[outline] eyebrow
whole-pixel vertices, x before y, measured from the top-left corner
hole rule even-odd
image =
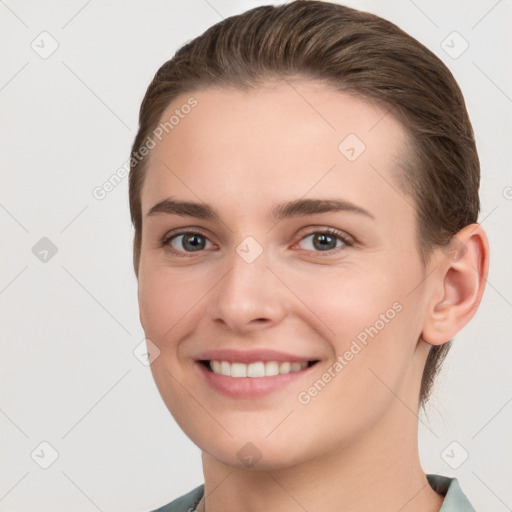
[[[374,219],[376,218],[367,210],[348,201],[340,199],[299,199],[293,201],[281,203],[274,206],[271,210],[272,215],[275,219],[279,220],[325,213],[342,211],[359,214]],[[185,216],[208,220],[220,220],[220,215],[210,204],[176,200],[169,198],[156,203],[148,212],[146,216],[152,216],[158,214]]]

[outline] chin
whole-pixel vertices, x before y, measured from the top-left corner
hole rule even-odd
[[[236,435],[232,438],[227,434],[220,439],[205,438],[204,433],[199,438],[191,439],[203,452],[221,464],[242,470],[253,471],[275,471],[290,468],[308,460],[308,454],[310,447],[304,445],[304,440],[295,440],[288,436],[286,441],[277,437],[273,439],[259,436],[240,436]]]

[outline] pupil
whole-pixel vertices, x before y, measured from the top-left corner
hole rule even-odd
[[[192,234],[194,235],[189,235],[184,237],[183,242],[184,248],[193,250],[194,251],[204,248],[204,240],[200,241],[203,237],[196,235]]]
[[[323,233],[325,234],[320,234],[314,238],[314,242],[315,248],[325,249],[329,250],[330,249],[334,249],[336,246],[336,241],[334,237],[328,234]],[[331,247],[329,247],[329,242],[331,242]],[[318,245],[316,242],[317,240],[319,243]]]

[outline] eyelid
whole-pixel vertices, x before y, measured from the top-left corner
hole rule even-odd
[[[189,226],[185,228],[178,228],[167,233],[162,237],[162,241],[167,240],[167,241],[171,239],[176,236],[184,234],[200,234],[205,237],[208,238],[209,235],[201,228],[192,226]]]

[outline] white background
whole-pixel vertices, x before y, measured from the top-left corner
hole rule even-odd
[[[1,0],[0,7],[1,68],[0,73],[1,164],[0,215],[2,234],[0,274],[0,303],[2,322],[0,369],[0,511],[144,511],[161,505],[203,483],[199,451],[181,432],[163,404],[148,369],[132,353],[144,337],[139,321],[131,248],[133,232],[129,220],[127,178],[100,202],[91,194],[126,162],[137,127],[138,110],[146,88],[159,66],[173,55],[177,48],[223,18],[269,2],[212,0],[163,1],[79,0],[56,2]],[[482,165],[481,220],[488,233],[492,252],[488,286],[477,316],[458,337],[447,360],[426,417],[420,420],[420,447],[425,471],[456,477],[477,510],[499,512],[512,509],[511,464],[512,387],[510,383],[512,293],[510,224],[512,219],[511,130],[512,93],[510,32],[512,8],[510,0],[453,1],[401,0],[383,2],[351,0],[344,4],[376,13],[396,23],[434,51],[451,69],[464,92],[475,131]],[[470,44],[467,50],[455,60],[440,45],[455,30]],[[59,251],[44,264],[31,250],[42,237],[48,237]],[[52,38],[58,42],[58,49],[45,60],[31,48],[31,42],[49,50]],[[45,441],[55,449],[59,458],[46,470],[37,464],[51,461],[52,450],[40,442]],[[456,469],[449,466],[463,458],[466,450],[470,456]],[[456,50],[463,42],[450,36]],[[39,36],[45,30],[52,36]]]

